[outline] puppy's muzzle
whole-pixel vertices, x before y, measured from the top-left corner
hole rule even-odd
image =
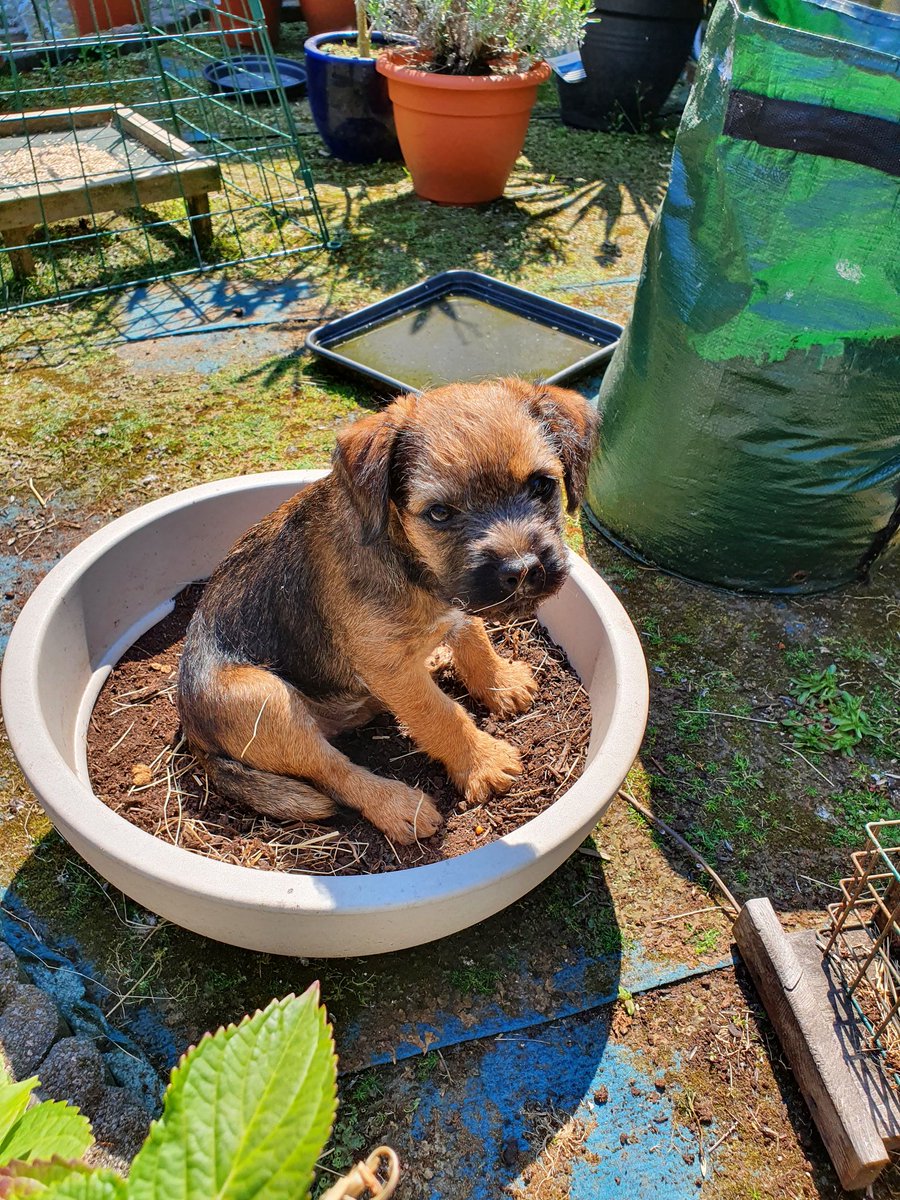
[[[516,592],[534,595],[539,593],[546,578],[546,569],[537,554],[530,552],[502,560],[497,566],[497,581],[500,591],[509,594]]]
[[[507,556],[486,556],[470,573],[466,590],[468,598],[467,607],[475,611],[516,609],[529,610],[538,600],[555,592],[564,581],[567,571],[565,560],[552,549],[541,553],[529,551]]]

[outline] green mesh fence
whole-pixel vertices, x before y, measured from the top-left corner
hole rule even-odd
[[[10,310],[58,299],[70,299],[189,273],[276,259],[332,245],[309,168],[300,149],[292,110],[279,81],[263,105],[249,99],[267,68],[278,77],[260,0],[222,0],[220,6],[188,0],[0,0],[0,309]],[[211,64],[226,64],[234,72],[247,54],[261,56],[261,66],[243,74],[241,91],[218,92],[203,72]]]

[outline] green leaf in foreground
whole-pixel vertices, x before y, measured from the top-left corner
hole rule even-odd
[[[16,1162],[0,1170],[0,1200],[14,1200],[21,1197],[33,1197],[37,1200],[124,1200],[127,1189],[126,1181],[108,1170],[94,1170],[82,1163],[55,1159],[49,1162],[30,1163]]]
[[[15,1160],[32,1161],[41,1159],[48,1160],[56,1156],[65,1159],[78,1159],[94,1141],[90,1124],[76,1107],[58,1101],[45,1101],[25,1111],[0,1143],[0,1163],[8,1163]]]
[[[173,1072],[162,1114],[131,1167],[127,1200],[300,1200],[307,1195],[316,1161],[329,1135],[336,1108],[336,1061],[331,1037],[316,985],[300,996],[272,1002],[265,1010],[200,1042]]]
[[[12,1131],[26,1109],[32,1092],[38,1081],[36,1077],[15,1083],[4,1072],[0,1085],[0,1165],[5,1161],[2,1150],[3,1143]]]

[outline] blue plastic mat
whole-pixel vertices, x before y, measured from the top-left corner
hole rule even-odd
[[[112,341],[136,341],[288,322],[292,319],[291,305],[314,294],[309,282],[298,279],[267,283],[245,283],[222,278],[207,278],[185,282],[177,280],[136,288],[124,294],[119,305],[107,316],[117,335]]]

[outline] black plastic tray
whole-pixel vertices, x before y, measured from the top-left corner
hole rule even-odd
[[[270,63],[265,55],[246,54],[224,61],[211,63],[205,67],[203,72],[213,92],[221,94],[225,100],[243,99],[255,104],[273,104],[279,100],[279,82],[287,99],[294,99],[303,94],[306,84],[306,70],[302,64],[282,57],[274,57]]]
[[[602,369],[613,353],[623,330],[619,324],[473,271],[451,269],[388,298],[316,328],[307,335],[307,348],[342,368],[394,390],[416,392],[441,384],[515,374],[549,383],[560,383],[587,369]]]

